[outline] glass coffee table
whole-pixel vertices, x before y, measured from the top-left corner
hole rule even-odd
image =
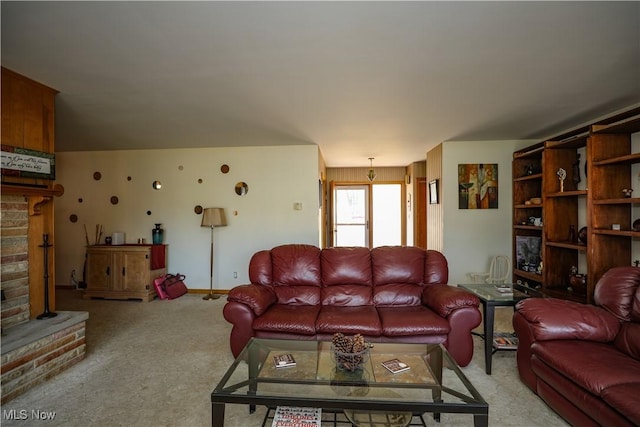
[[[516,303],[521,300],[530,297],[526,294],[520,292],[511,285],[512,293],[506,294],[501,293],[496,289],[496,285],[483,283],[476,283],[472,284],[459,284],[458,286],[471,292],[477,296],[483,306],[484,316],[483,322],[484,332],[481,336],[484,340],[485,360],[485,372],[490,376],[492,369],[492,358],[494,351],[493,345],[494,337],[494,329],[495,307],[515,307]]]
[[[361,369],[351,372],[338,369],[332,355],[331,342],[262,339],[252,338],[227,371],[211,394],[212,412],[212,426],[224,426],[225,404],[248,404],[252,412],[258,404],[273,409],[279,406],[314,407],[330,412],[343,412],[351,416],[365,412],[420,415],[431,412],[437,421],[442,413],[461,413],[473,415],[475,427],[488,426],[488,405],[441,344],[374,343],[367,359]],[[392,359],[398,359],[411,368],[402,372],[392,373],[381,364]],[[295,361],[295,366],[277,367],[273,357],[290,354]]]

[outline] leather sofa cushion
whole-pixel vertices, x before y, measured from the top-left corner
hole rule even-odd
[[[350,285],[333,285],[335,286],[323,287],[321,290],[321,297],[322,305],[327,306],[358,306],[373,305],[372,298],[372,286]]]
[[[539,396],[557,411],[573,426],[604,426],[629,427],[628,421],[621,415],[614,410],[600,397],[578,386],[572,381],[556,371],[534,355],[531,359],[531,366],[538,378],[535,390]]]
[[[594,293],[594,299],[597,305],[612,313],[622,321],[633,321],[640,322],[640,268],[636,267],[616,267],[605,272],[597,284]]]
[[[323,306],[317,318],[315,327],[318,334],[331,334],[339,332],[346,334],[354,334],[358,333],[368,336],[379,336],[382,330],[379,317],[375,307],[371,306],[343,307],[329,306]]]
[[[593,394],[599,396],[604,389],[615,385],[633,382],[640,382],[640,361],[634,360],[611,345],[604,343],[576,340],[555,340],[553,341],[538,341],[531,346],[531,351],[533,355],[581,387]]]
[[[342,285],[346,284],[365,285],[371,287],[372,281],[371,256],[371,252],[368,248],[362,247],[335,247],[323,249],[321,254],[322,282],[323,286]]]
[[[315,324],[320,306],[289,305],[275,304],[266,312],[261,316],[256,318],[253,323],[253,329],[259,331],[271,331],[305,335],[316,335]]]
[[[386,336],[403,336],[426,335],[447,335],[450,331],[450,326],[447,320],[443,318],[425,306],[414,306],[410,307],[379,307],[377,308],[382,324],[382,334]]]
[[[319,287],[321,283],[320,276],[320,256],[321,250],[317,247],[311,245],[295,244],[277,246],[271,250],[271,254],[273,269],[273,282],[274,286],[287,285],[297,285],[315,286]]]
[[[393,284],[381,285],[375,286],[373,297],[374,304],[378,307],[387,306],[416,306],[422,304],[422,295],[423,287],[419,285],[413,284],[395,283]]]
[[[622,324],[619,332],[614,342],[616,348],[633,358],[640,361],[640,324],[636,323],[629,323],[631,322]]]
[[[373,266],[373,283],[375,286],[380,285],[402,283],[421,284],[424,276],[425,254],[425,250],[415,247],[398,247],[382,246],[371,249],[371,254]]]
[[[630,420],[636,425],[640,425],[640,405],[637,403],[640,396],[640,383],[636,382],[617,385],[606,388],[602,393],[602,398],[610,405]]]
[[[287,305],[320,305],[320,287],[316,286],[307,286],[301,285],[291,286],[275,285],[273,288],[276,295],[278,304]]]
[[[271,251],[273,274],[273,288],[279,304],[320,305],[320,249],[312,245],[293,244],[275,247]]]

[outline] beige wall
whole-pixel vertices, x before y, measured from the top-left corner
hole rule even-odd
[[[104,226],[103,237],[117,231],[126,232],[127,243],[135,243],[140,236],[151,243],[151,230],[155,223],[161,223],[165,233],[165,243],[169,245],[168,268],[170,272],[186,274],[187,287],[194,289],[209,289],[210,232],[200,226],[201,216],[194,212],[194,206],[225,208],[228,226],[215,229],[215,263],[214,282],[217,289],[227,289],[248,282],[248,264],[253,252],[286,243],[305,243],[317,245],[319,241],[319,202],[318,187],[319,152],[316,145],[292,146],[83,152],[62,152],[57,154],[58,182],[66,187],[64,195],[56,200],[55,208],[57,285],[69,285],[71,272],[75,270],[78,278],[82,277],[85,248],[85,224],[92,244],[96,223]],[[240,181],[247,182],[250,191],[244,196],[235,195],[234,186]],[[156,191],[151,187],[154,180],[162,182],[162,190]],[[227,164],[231,170],[225,175],[220,170],[221,164]],[[71,214],[79,216],[76,224],[70,221]],[[94,172],[101,172],[101,180],[93,179]],[[294,203],[302,203],[302,210],[294,210]],[[118,197],[118,205],[110,202],[112,195]]]

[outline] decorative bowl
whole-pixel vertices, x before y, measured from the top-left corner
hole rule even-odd
[[[364,364],[368,361],[370,353],[370,347],[368,344],[365,349],[359,352],[348,353],[338,350],[333,344],[331,347],[332,355],[338,369],[352,372],[362,368]]]

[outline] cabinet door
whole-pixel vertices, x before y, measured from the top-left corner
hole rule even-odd
[[[119,254],[119,268],[118,273],[120,290],[125,291],[136,291],[138,292],[147,290],[149,285],[149,274],[150,266],[149,251],[145,252],[123,252]]]
[[[112,264],[112,254],[108,252],[88,252],[87,255],[87,273],[86,271],[87,290],[109,290],[111,287],[111,281],[113,273]]]

